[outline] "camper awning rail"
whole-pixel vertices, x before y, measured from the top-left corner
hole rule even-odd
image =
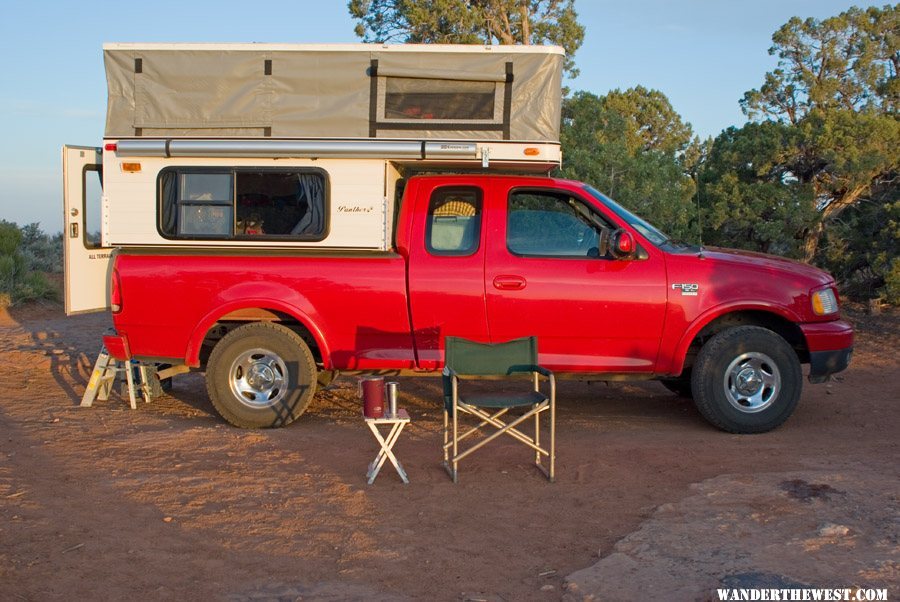
[[[211,140],[189,139],[137,139],[131,140],[119,140],[116,144],[116,155],[124,157],[204,157],[227,158],[369,158],[392,159],[477,159],[477,147],[476,143],[454,142],[356,140]]]

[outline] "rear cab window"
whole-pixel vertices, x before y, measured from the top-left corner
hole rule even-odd
[[[441,256],[465,256],[474,254],[479,249],[482,217],[482,194],[480,188],[466,187],[454,187],[452,188],[440,188],[434,191],[429,203],[426,227],[426,247],[429,254]]]

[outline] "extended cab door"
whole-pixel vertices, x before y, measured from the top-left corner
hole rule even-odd
[[[109,308],[108,295],[108,278],[111,262],[111,249],[101,246],[101,225],[102,169],[101,152],[99,148],[89,147],[63,146],[64,229],[63,236],[65,291],[65,308],[68,315],[105,310]]]
[[[533,185],[526,180],[496,178],[492,196],[497,202],[496,210],[490,211],[487,238],[489,242],[485,281],[488,315],[492,341],[499,342],[522,336],[538,335],[541,363],[560,371],[613,372],[654,372],[662,332],[667,292],[664,256],[652,246],[639,258],[616,260],[609,255],[599,256],[602,229],[597,222],[612,228],[619,226],[612,216],[606,215],[576,186],[561,188],[545,182]]]
[[[405,207],[401,210],[401,223],[411,224],[402,244],[408,254],[408,286],[411,320],[419,368],[438,369],[443,365],[443,340],[445,336],[458,336],[484,342],[489,340],[485,308],[484,287],[484,208],[486,179],[442,177],[438,180],[412,178],[407,186]],[[416,204],[410,207],[409,199]]]

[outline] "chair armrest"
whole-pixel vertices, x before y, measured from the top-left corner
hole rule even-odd
[[[442,380],[444,400],[445,408],[451,408],[453,404],[453,380],[459,381],[459,375],[451,368],[445,366],[442,371]]]
[[[544,368],[540,366],[535,366],[534,371],[548,378],[554,378],[553,372],[548,369]]]
[[[509,374],[520,373],[537,373],[549,379],[553,377],[553,373],[549,370],[540,366],[534,365],[529,365],[527,366],[524,365],[520,366],[514,366],[509,370]]]

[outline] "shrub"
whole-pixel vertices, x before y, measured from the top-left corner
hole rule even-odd
[[[62,262],[57,259],[62,253],[54,254],[53,247],[54,238],[50,238],[39,229],[38,224],[31,224],[20,230],[16,224],[0,219],[0,305],[5,306],[18,303],[41,299],[54,299],[59,296],[42,271],[59,271],[53,268]],[[59,247],[61,252],[61,237]]]

